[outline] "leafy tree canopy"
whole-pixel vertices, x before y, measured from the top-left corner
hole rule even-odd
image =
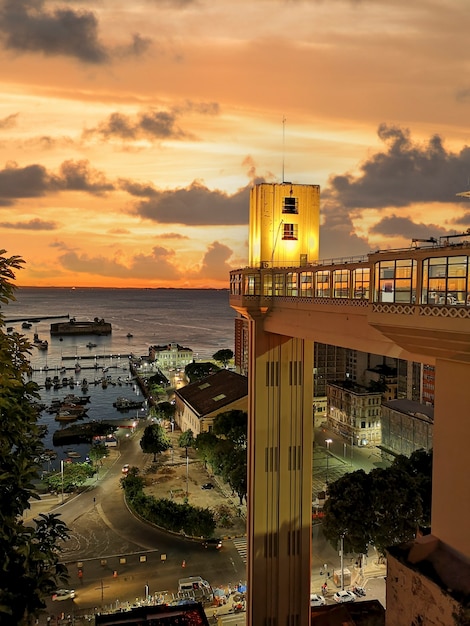
[[[214,421],[212,432],[198,434],[194,446],[205,463],[210,465],[214,473],[221,476],[239,496],[241,504],[247,492],[247,452],[246,448],[247,434],[247,413],[239,410],[233,410],[217,415]]]
[[[103,442],[99,442],[94,444],[90,449],[89,456],[92,462],[96,463],[102,461],[102,459],[109,456],[109,449]]]
[[[41,466],[34,460],[40,458],[44,451],[41,438],[42,430],[38,425],[38,411],[37,404],[40,398],[37,385],[28,380],[30,345],[24,336],[18,333],[8,334],[4,332],[4,314],[0,313],[0,545],[0,623],[4,626],[15,626],[28,624],[45,605],[44,600],[60,585],[67,581],[66,567],[59,563],[59,540],[65,540],[69,534],[65,525],[56,514],[41,515],[36,519],[34,528],[23,524],[23,512],[29,508],[30,499],[36,497],[34,482],[39,479]],[[0,250],[0,306],[14,300],[14,286],[15,270],[21,269],[23,262],[18,256],[5,257],[5,250]]]
[[[155,408],[155,412],[156,416],[162,419],[166,419],[172,421],[174,417],[175,413],[175,405],[168,401],[164,401],[158,403]]]
[[[228,349],[220,349],[222,350],[218,350],[215,354],[214,353],[212,358],[216,361],[222,363],[223,367],[226,368],[228,364],[233,358],[234,354],[232,350]]]
[[[369,544],[373,544],[379,551],[384,552],[386,548],[412,539],[416,536],[418,526],[429,524],[431,503],[432,453],[419,451],[412,454],[409,459],[400,455],[388,469],[377,468],[367,474],[362,470],[355,471],[342,477],[328,486],[328,496],[324,508],[323,533],[335,547],[340,536],[344,534],[345,549],[361,553],[365,553]]]
[[[188,447],[192,447],[195,441],[194,435],[192,430],[190,429],[189,429],[183,432],[182,432],[178,439],[178,444],[179,446],[187,449]]]
[[[213,427],[214,434],[218,436],[223,436],[230,440],[237,446],[246,447],[247,441],[247,424],[248,416],[245,411],[233,409],[233,410],[218,414],[214,420]]]
[[[94,475],[95,471],[88,463],[65,463],[64,465],[63,472],[59,471],[47,476],[46,481],[50,489],[59,493],[62,489],[62,485],[65,493],[72,492],[85,483],[87,479]]]
[[[194,362],[185,366],[185,373],[188,379],[192,382],[199,380],[208,376],[221,369],[213,363],[209,362],[200,362],[196,363]]]
[[[160,424],[151,424],[145,428],[145,429],[140,442],[140,446],[144,453],[153,454],[153,461],[156,462],[157,454],[161,453],[171,448],[171,442],[166,432]]]

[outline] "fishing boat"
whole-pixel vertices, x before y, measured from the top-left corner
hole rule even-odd
[[[81,456],[81,454],[73,450],[68,450],[70,451],[66,451],[67,456],[73,458],[80,458]]]
[[[29,322],[23,322],[22,324],[22,328],[25,329],[30,329],[32,326],[33,325]]]
[[[86,345],[86,347],[91,349],[92,348],[96,347],[97,345],[97,344],[90,341]]]
[[[127,411],[133,409],[139,409],[143,407],[143,401],[138,401],[130,399],[123,397],[118,397],[116,401],[112,405],[120,411]]]

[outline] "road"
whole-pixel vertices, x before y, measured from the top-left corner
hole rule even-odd
[[[119,452],[114,462],[87,491],[67,501],[57,509],[71,530],[71,536],[63,550],[63,561],[67,564],[70,576],[69,587],[76,589],[76,599],[57,602],[48,601],[47,606],[50,615],[55,616],[63,612],[77,617],[141,601],[147,593],[176,592],[178,578],[194,575],[201,575],[208,578],[213,586],[235,585],[238,581],[247,579],[241,542],[225,541],[222,551],[206,551],[199,543],[160,531],[134,517],[126,507],[120,483],[122,477],[121,468],[124,463],[143,468],[145,461],[139,442],[144,422],[134,435],[121,441]],[[367,471],[382,464],[379,453],[374,449],[352,448],[337,435],[324,429],[315,429],[314,466],[314,490],[325,488],[327,468],[330,481],[351,470],[351,458],[354,470],[362,467]],[[339,568],[340,558],[338,552],[324,539],[320,525],[314,525],[312,532],[312,591],[319,592],[325,575],[323,566],[332,571]],[[374,582],[374,597],[383,597],[383,585]],[[333,439],[327,451],[324,439]]]
[[[210,571],[210,581],[213,586],[232,584],[246,579],[245,563],[232,542],[226,541],[221,551],[204,549],[199,542],[162,532],[137,518],[127,509],[120,484],[122,464],[127,463],[141,468],[145,462],[139,443],[144,423],[134,435],[122,441],[114,462],[87,491],[70,499],[56,509],[71,530],[70,540],[64,545],[61,560],[67,564],[70,576],[68,587],[76,589],[76,599],[57,602],[48,601],[47,608],[50,615],[55,616],[62,613],[78,616],[133,603],[144,598],[147,591],[152,594],[168,591],[176,592],[179,578],[194,575],[207,575]]]

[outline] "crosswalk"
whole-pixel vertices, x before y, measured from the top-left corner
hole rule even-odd
[[[234,545],[238,552],[244,564],[246,564],[247,560],[247,542],[246,537],[239,537],[241,538],[236,538],[232,540]]]

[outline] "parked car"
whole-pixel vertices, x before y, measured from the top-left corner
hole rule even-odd
[[[342,591],[337,591],[333,596],[334,600],[339,603],[354,602],[356,598],[355,594],[351,591],[347,590],[340,590]]]
[[[214,485],[212,483],[208,482],[209,483],[205,483],[200,487],[205,490],[213,489],[214,487]]]
[[[311,607],[322,606],[326,605],[326,601],[324,597],[317,594],[312,593],[310,597],[310,601]]]
[[[352,588],[353,593],[357,596],[362,597],[366,596],[366,591],[364,587],[360,586],[356,586]]]
[[[75,598],[75,590],[63,589],[58,589],[52,596],[52,600],[55,601],[59,601],[71,599]]]
[[[202,544],[204,548],[213,548],[217,550],[218,550],[222,547],[223,543],[221,539],[219,538],[210,538],[205,540]]]

